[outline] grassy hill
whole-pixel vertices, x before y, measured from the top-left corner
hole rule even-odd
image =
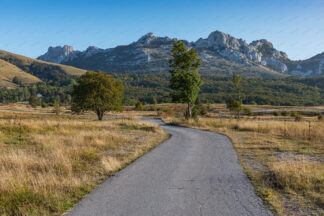
[[[46,62],[15,54],[6,51],[0,50],[0,87],[15,88],[20,85],[25,86],[35,83],[45,81],[56,81],[60,80],[67,79],[74,76],[80,76],[87,71],[70,66],[63,65],[52,63]]]
[[[29,85],[34,83],[41,82],[42,81],[38,78],[22,70],[16,66],[5,61],[1,59],[0,60],[0,86],[4,86],[10,88],[16,88],[18,83],[14,83],[13,81],[15,77],[19,79],[22,85]]]

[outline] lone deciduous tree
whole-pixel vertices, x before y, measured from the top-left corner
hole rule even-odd
[[[188,50],[185,44],[181,41],[174,42],[170,61],[169,62],[171,76],[170,83],[170,87],[172,91],[171,95],[174,102],[187,103],[188,107],[185,116],[187,119],[192,117],[192,106],[195,102],[198,96],[199,91],[202,84],[198,70],[201,64],[201,60],[198,57],[198,52],[192,48]]]
[[[122,103],[123,97],[123,87],[122,83],[116,80],[110,76],[101,72],[88,71],[87,73],[81,76],[79,80],[79,84],[73,87],[72,98],[72,103],[71,110],[76,113],[79,113],[85,111],[92,111],[96,112],[99,120],[102,120],[105,111],[122,111],[123,107]]]

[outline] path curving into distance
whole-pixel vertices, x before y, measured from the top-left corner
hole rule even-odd
[[[158,124],[172,136],[160,145],[105,181],[84,198],[65,215],[72,216],[196,216],[253,216],[272,215],[265,207],[261,199],[257,196],[251,183],[244,173],[232,144],[226,136],[210,132],[188,128],[166,125],[159,119],[144,119]]]

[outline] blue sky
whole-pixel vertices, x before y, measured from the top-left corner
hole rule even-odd
[[[153,0],[149,1],[139,0],[65,0],[0,0],[0,49],[32,57],[36,57],[46,52],[49,46],[63,45],[68,44],[79,50],[83,50],[92,45],[102,48],[109,48],[117,45],[128,44],[136,40],[147,32],[152,32],[156,35],[174,37],[191,41],[195,41],[200,37],[206,38],[211,31],[219,30],[228,33],[236,37],[244,39],[248,42],[264,38],[272,42],[276,48],[286,52],[291,59],[305,59],[324,51],[324,0],[267,0],[257,1],[247,0],[243,1],[235,0],[218,1],[214,0]]]

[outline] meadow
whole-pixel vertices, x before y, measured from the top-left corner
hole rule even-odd
[[[0,111],[0,215],[60,215],[70,208],[97,185],[110,176],[164,140],[168,135],[157,126],[141,121],[135,117],[106,118],[102,121],[98,121],[95,116],[74,116],[65,114],[59,115],[51,114],[49,110],[34,109],[21,105],[7,105],[1,109],[14,107],[24,112]],[[31,114],[25,111],[32,111]]]
[[[232,140],[240,161],[246,173],[251,180],[258,194],[272,211],[279,215],[324,215],[324,121],[320,114],[324,112],[324,107],[296,107],[245,105],[250,111],[242,114],[239,120],[229,112],[224,104],[204,105],[208,112],[195,119],[185,120],[183,116],[185,105],[179,104],[159,104],[155,107],[151,105],[145,105],[143,111],[135,111],[133,106],[125,107],[125,112],[117,114],[119,118],[106,118],[101,122],[89,113],[82,116],[73,116],[67,107],[61,107],[61,115],[54,115],[52,107],[42,108],[32,108],[24,103],[1,105],[0,110],[0,215],[58,215],[66,211],[103,180],[111,175],[164,140],[168,135],[156,126],[139,120],[137,116],[145,116],[162,118],[166,123],[211,131],[227,135]],[[14,112],[4,110],[16,110]]]
[[[270,112],[259,112],[242,115],[240,119],[237,119],[227,111],[224,104],[217,104],[211,105],[208,113],[193,120],[185,120],[183,117],[184,105],[176,104],[177,105],[166,104],[158,106],[157,111],[146,111],[147,115],[157,115],[163,119],[166,123],[216,132],[227,135],[231,139],[238,154],[241,163],[244,168],[246,173],[255,187],[256,191],[270,209],[278,215],[324,215],[324,123],[323,119],[319,113],[324,111],[324,107],[290,107],[268,106],[245,106],[252,111],[263,110],[274,110]],[[146,106],[145,110],[152,110],[152,107]]]

